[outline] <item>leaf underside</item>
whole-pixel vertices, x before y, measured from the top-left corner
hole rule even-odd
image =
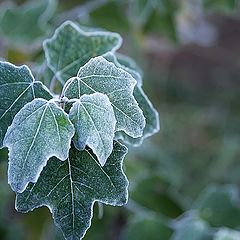
[[[107,96],[103,94],[99,93],[95,93],[90,95],[83,95],[78,101],[74,103],[70,111],[69,116],[70,119],[74,125],[76,132],[73,140],[76,148],[82,150],[88,145],[92,149],[94,153],[97,157],[101,165],[103,166],[110,155],[112,151],[113,147],[113,142],[116,122],[113,109],[109,100]]]
[[[102,93],[107,95],[112,105],[117,123],[116,124],[116,131],[125,131],[129,135],[133,137],[141,137],[143,130],[145,126],[145,119],[142,112],[133,96],[133,90],[136,82],[130,74],[104,59],[103,57],[99,56],[100,57],[93,58],[78,71],[77,77],[71,79],[66,83],[64,92],[64,96],[70,99],[79,98],[84,94],[90,94],[98,92]]]
[[[9,158],[8,181],[12,188],[16,192],[23,192],[29,182],[36,182],[39,175],[42,169],[46,164],[47,160],[52,156],[55,156],[62,160],[67,159],[70,146],[71,139],[74,134],[74,128],[68,118],[67,114],[53,102],[40,99],[36,99],[25,105],[17,114],[8,130],[4,139],[4,146],[9,147]]]
[[[48,100],[52,98],[50,92],[45,88],[41,82],[35,81],[30,71],[27,66],[17,67],[11,64],[4,62],[0,62],[0,100],[1,104],[0,109],[0,149],[3,145],[3,140],[6,133],[7,129],[11,124],[14,117],[21,108],[26,104],[31,101],[35,98],[43,98]]]
[[[62,231],[67,240],[78,240],[82,238],[90,226],[94,202],[99,201],[103,203],[115,206],[119,206],[126,204],[128,195],[127,192],[128,182],[122,170],[122,165],[123,159],[127,152],[127,148],[115,141],[113,151],[105,165],[101,167],[91,151],[87,150],[79,151],[73,147],[71,148],[68,160],[63,162],[53,158],[49,160],[47,165],[42,172],[36,184],[31,183],[23,193],[17,194],[16,203],[16,210],[23,212],[27,212],[42,206],[47,206],[52,213],[55,223]]]

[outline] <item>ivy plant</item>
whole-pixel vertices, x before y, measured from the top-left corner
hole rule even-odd
[[[81,239],[90,226],[93,210],[93,206],[96,201],[115,206],[121,206],[127,203],[128,195],[128,181],[123,171],[123,160],[127,152],[127,147],[122,144],[139,145],[147,137],[159,131],[159,121],[158,114],[145,94],[142,88],[142,76],[137,71],[138,67],[131,59],[115,52],[121,47],[122,39],[118,34],[104,31],[83,30],[76,24],[68,21],[61,25],[56,31],[52,38],[45,41],[43,47],[46,59],[46,66],[44,70],[52,72],[53,76],[51,85],[54,92],[50,91],[42,82],[36,80],[27,66],[15,66],[7,62],[0,62],[0,148],[9,147],[8,183],[16,194],[16,210],[22,212],[27,212],[39,207],[46,206],[50,209],[55,223],[62,231],[65,239]],[[55,86],[58,81],[62,86],[61,90]]]

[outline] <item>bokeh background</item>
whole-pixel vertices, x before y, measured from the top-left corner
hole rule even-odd
[[[39,75],[43,60],[42,41],[52,35],[55,29],[66,20],[75,21],[82,26],[101,28],[120,33],[124,41],[120,52],[133,58],[144,73],[144,89],[160,114],[161,129],[159,133],[147,140],[139,148],[130,148],[125,163],[125,170],[130,182],[130,196],[128,205],[124,207],[112,207],[95,204],[95,212],[92,226],[85,236],[87,240],[240,240],[240,109],[240,0],[68,0],[47,0],[13,1],[0,1],[0,59],[9,61],[15,64],[27,64],[39,79],[47,83],[50,79],[47,74]],[[7,152],[4,148],[0,153],[0,240],[63,240],[61,233],[54,226],[48,208],[42,208],[28,214],[18,214],[14,208],[14,195],[7,183]]]

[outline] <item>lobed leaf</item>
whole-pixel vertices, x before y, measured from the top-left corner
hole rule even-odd
[[[73,104],[69,114],[69,117],[75,127],[76,131],[74,138],[74,144],[77,149],[82,150],[88,145],[93,151],[102,166],[105,164],[107,159],[110,155],[112,151],[113,147],[113,143],[114,133],[116,122],[113,109],[109,100],[107,96],[103,94],[99,93],[93,93],[95,94],[81,96],[79,100]]]
[[[119,132],[115,133],[116,139],[120,139],[127,143],[132,145],[134,146],[138,146],[142,144],[143,140],[150,136],[151,136],[159,131],[160,129],[159,115],[158,113],[148,98],[145,94],[141,87],[137,86],[136,86],[134,90],[134,96],[138,103],[140,108],[143,110],[143,114],[146,120],[146,124],[143,133],[142,137],[134,138],[130,136],[123,132]]]
[[[42,83],[38,81],[34,81],[34,79],[28,67],[24,66],[18,67],[6,62],[0,62],[0,103],[1,101],[0,110],[0,148],[4,147],[3,146],[3,140],[6,133],[7,129],[11,124],[14,117],[17,113],[26,103],[31,102],[35,98],[43,98],[48,100],[52,98],[51,93],[47,90]]]
[[[76,98],[80,98],[84,94],[90,94],[98,92],[102,93],[107,95],[112,105],[117,123],[116,124],[116,131],[124,131],[129,135],[133,137],[141,137],[145,126],[145,119],[142,112],[133,96],[133,91],[136,81],[130,74],[104,59],[104,58],[100,56],[90,60],[88,63],[81,67],[76,77],[69,79],[64,88],[63,95],[70,99]]]
[[[47,161],[51,156],[55,156],[62,160],[67,159],[71,140],[74,134],[74,128],[68,118],[67,114],[53,102],[41,99],[36,99],[27,104],[18,112],[13,121],[11,126],[8,128],[3,145],[9,148],[9,158],[8,181],[14,191],[19,192],[23,192],[29,182],[36,182],[42,169],[46,165]]]
[[[160,130],[159,114],[153,106],[151,102],[148,98],[144,92],[142,88],[142,78],[140,74],[134,70],[137,68],[135,64],[132,61],[125,57],[125,58],[120,55],[119,57],[125,61],[121,60],[125,65],[120,64],[118,60],[114,54],[110,52],[104,55],[104,57],[109,61],[114,63],[117,67],[121,68],[131,74],[133,78],[137,80],[137,84],[134,88],[133,95],[143,112],[143,114],[146,120],[146,124],[144,128],[143,134],[141,137],[135,138],[132,137],[127,135],[127,134],[122,131],[118,132],[116,132],[115,137],[116,135],[116,139],[120,139],[127,143],[132,145],[135,146],[139,146],[143,141],[145,139],[150,136],[151,136]]]
[[[54,158],[48,161],[47,165],[42,172],[36,184],[31,183],[23,193],[17,194],[16,203],[16,210],[23,212],[27,212],[42,206],[47,206],[52,213],[55,223],[62,231],[67,240],[81,240],[90,226],[93,213],[93,206],[94,202],[99,201],[103,203],[115,206],[119,206],[126,204],[128,195],[127,190],[128,182],[123,172],[122,167],[123,159],[127,152],[127,148],[119,143],[115,142],[113,151],[103,168],[98,162],[90,150],[79,151],[73,147],[71,148],[68,160],[63,162]]]
[[[48,66],[50,67],[55,74],[57,79],[63,84],[70,78],[76,76],[78,71],[80,67],[87,63],[93,57],[101,55],[109,51],[113,51],[117,50],[120,46],[122,41],[120,35],[116,33],[96,31],[94,32],[83,31],[75,24],[73,22],[67,21],[59,27],[56,31],[54,35],[51,39],[45,41],[43,45]]]

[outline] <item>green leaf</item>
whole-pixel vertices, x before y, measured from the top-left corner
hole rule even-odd
[[[96,31],[94,32],[85,32],[82,30],[75,24],[73,22],[67,21],[58,28],[52,38],[44,42],[44,49],[47,63],[52,70],[55,74],[57,79],[63,84],[70,78],[76,76],[79,68],[85,64],[93,57],[101,55],[109,51],[114,51],[118,49],[121,45],[122,41],[120,35],[116,33]]]
[[[133,63],[130,63],[130,60],[127,60],[125,59],[125,65],[120,64],[117,57],[115,56],[120,56],[119,54],[115,54],[112,52],[108,52],[102,56],[108,61],[114,63],[115,66],[124,70],[130,74],[137,82],[137,85],[140,86],[142,85],[142,78],[140,74],[133,68]],[[128,61],[128,65],[126,62],[126,61]]]
[[[127,134],[123,132],[119,132],[115,133],[116,139],[120,139],[124,141],[126,143],[130,144],[134,146],[139,146],[143,141],[145,139],[150,136],[151,136],[160,130],[159,115],[148,98],[145,94],[141,86],[142,86],[142,78],[140,74],[134,70],[132,69],[136,68],[135,64],[130,60],[126,58],[125,59],[125,65],[121,65],[118,61],[116,57],[113,53],[110,52],[102,56],[107,59],[107,60],[113,62],[116,66],[117,67],[121,68],[131,74],[134,79],[137,80],[137,85],[135,86],[133,94],[135,98],[143,112],[143,114],[146,120],[146,124],[144,128],[143,134],[142,136],[137,138],[133,138],[127,135]]]
[[[71,99],[76,98],[80,98],[84,94],[91,94],[97,92],[102,93],[107,95],[113,107],[113,108],[117,122],[116,125],[116,131],[125,131],[129,135],[133,137],[141,137],[145,126],[145,119],[142,112],[133,96],[133,90],[136,83],[132,76],[125,71],[121,69],[116,67],[114,64],[107,61],[103,57],[99,56],[100,57],[93,58],[78,71],[77,77],[71,78],[66,84],[63,93],[67,98]]]
[[[41,1],[29,1],[24,4],[20,6],[14,6],[6,8],[0,22],[0,29],[4,37],[13,44],[18,46],[21,45],[27,45],[28,43],[32,43],[41,39],[43,35],[45,35],[49,29],[47,25],[48,20],[51,18],[56,7],[56,0],[43,0]]]
[[[160,130],[159,115],[158,113],[148,98],[145,94],[141,87],[137,86],[134,89],[134,96],[139,105],[139,107],[143,110],[143,114],[146,120],[146,125],[145,125],[142,137],[137,138],[133,138],[129,136],[123,132],[117,132],[116,135],[116,139],[121,139],[125,142],[134,146],[138,146],[142,144],[143,140],[150,136],[151,136],[156,133]]]
[[[53,102],[40,99],[36,99],[27,104],[18,112],[13,121],[11,126],[8,129],[4,141],[4,146],[9,147],[9,158],[8,181],[14,191],[19,192],[23,192],[29,182],[36,182],[40,174],[40,173],[50,157],[55,156],[62,160],[67,159],[71,141],[74,134],[74,128],[68,118],[67,114]]]
[[[211,225],[214,227],[219,227],[224,226],[232,228],[240,227],[240,215],[239,198],[240,200],[239,192],[236,186],[232,185],[214,185],[207,188],[198,198],[193,205],[193,209],[196,209],[201,217]]]
[[[213,240],[239,240],[240,238],[240,233],[239,231],[235,231],[235,230],[223,227],[224,228],[220,228],[214,235],[214,236]]]
[[[28,67],[24,66],[18,67],[6,62],[0,62],[0,100],[1,104],[0,111],[0,148],[2,147],[4,137],[6,133],[7,129],[11,124],[16,113],[27,103],[31,101],[35,98],[43,98],[48,100],[52,98],[51,94],[44,86],[41,82],[35,81]]]
[[[82,150],[88,145],[93,151],[102,166],[105,164],[107,159],[110,155],[112,151],[113,147],[113,141],[116,122],[113,109],[109,100],[107,96],[103,94],[99,93],[93,93],[95,94],[81,96],[79,100],[73,104],[73,106],[70,111],[69,117],[75,127],[76,131],[74,138],[74,144],[77,149]]]
[[[127,152],[127,148],[116,142],[115,142],[113,151],[103,168],[102,168],[90,150],[79,151],[74,148],[70,149],[69,160],[62,162],[54,158],[48,161],[47,165],[42,172],[38,181],[36,184],[30,184],[22,194],[17,194],[16,205],[16,210],[23,212],[27,212],[42,206],[47,206],[52,213],[55,223],[62,231],[66,239],[73,240],[81,239],[84,235],[90,226],[93,213],[93,208],[94,202],[99,201],[103,203],[115,206],[121,206],[127,202],[127,192],[128,182],[122,170],[123,159]]]

